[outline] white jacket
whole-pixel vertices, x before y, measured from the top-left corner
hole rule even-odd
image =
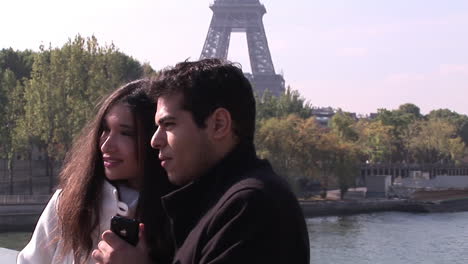
[[[30,242],[26,246],[18,255],[17,260],[17,264],[53,264],[57,263],[70,264],[74,263],[72,252],[68,253],[64,258],[60,259],[60,249],[63,245],[61,239],[57,243],[53,243],[58,228],[57,221],[57,207],[59,202],[61,190],[57,190],[52,197],[41,215],[35,229]],[[105,180],[103,185],[102,194],[102,198],[100,206],[100,223],[92,233],[93,243],[93,249],[97,248],[97,245],[103,232],[110,229],[110,221],[112,217],[118,214],[130,218],[134,218],[136,207],[138,200],[138,192],[119,185],[121,199],[127,203],[119,201],[119,193],[116,187]],[[90,255],[87,263],[95,263]]]

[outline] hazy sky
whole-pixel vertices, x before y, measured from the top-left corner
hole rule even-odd
[[[268,10],[263,19],[276,72],[284,74],[286,84],[299,91],[314,106],[329,106],[363,114],[374,112],[379,108],[395,109],[401,104],[410,102],[419,106],[424,114],[434,109],[447,108],[468,115],[468,0],[302,0],[291,1],[271,0],[260,0]],[[60,47],[70,38],[74,38],[78,33],[85,37],[94,34],[102,45],[113,42],[120,50],[142,62],[149,62],[156,70],[189,58],[194,60],[199,58],[211,19],[210,0],[82,0],[78,1],[56,0],[2,0],[0,20],[0,48],[27,49],[37,50],[40,44]],[[234,33],[231,39],[229,58],[242,64],[246,71],[250,71],[245,34]]]

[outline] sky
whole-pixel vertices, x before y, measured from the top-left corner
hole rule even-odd
[[[263,19],[269,46],[276,72],[283,75],[287,85],[296,90],[314,107],[330,106],[363,115],[375,112],[380,108],[397,109],[401,104],[412,103],[420,107],[422,113],[426,114],[435,109],[446,108],[461,114],[468,114],[468,1],[462,0],[297,0],[293,1],[259,0],[268,10]],[[197,60],[201,52],[212,16],[209,6],[214,0],[10,0],[2,2],[0,20],[0,48],[27,49],[37,50],[40,45],[60,47],[78,34],[84,37],[95,35],[101,45],[113,43],[122,51],[143,63],[147,62],[157,70],[187,59]],[[242,63],[244,71],[249,72],[250,68],[245,34],[232,33],[228,59]]]

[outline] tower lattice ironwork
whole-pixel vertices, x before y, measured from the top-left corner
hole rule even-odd
[[[246,32],[248,50],[252,73],[246,73],[254,88],[257,93],[262,94],[267,88],[273,95],[279,95],[284,93],[284,81],[283,77],[275,72],[266,36],[262,19],[266,11],[265,6],[257,0],[215,0],[210,7],[214,13],[211,22],[201,55],[199,59],[210,58],[218,58],[227,59],[231,32]]]

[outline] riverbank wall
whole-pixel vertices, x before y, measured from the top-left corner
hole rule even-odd
[[[426,199],[422,200],[406,199],[368,199],[346,200],[323,200],[313,201],[301,200],[300,204],[306,218],[325,216],[358,214],[389,211],[413,212],[417,213],[440,212],[445,212],[468,211],[468,196],[463,194],[458,197],[451,199]],[[0,195],[0,232],[11,231],[33,231],[38,220],[50,197],[49,195],[37,195],[33,196],[27,195]],[[434,198],[434,193],[430,195]]]
[[[306,218],[326,216],[332,216],[358,214],[378,212],[391,211],[422,213],[449,212],[468,211],[468,198],[458,198],[456,199],[429,201],[410,200],[402,199],[371,199],[340,201],[300,201],[303,212]]]
[[[0,232],[13,231],[33,231],[36,224],[50,197],[50,195],[0,195]]]

